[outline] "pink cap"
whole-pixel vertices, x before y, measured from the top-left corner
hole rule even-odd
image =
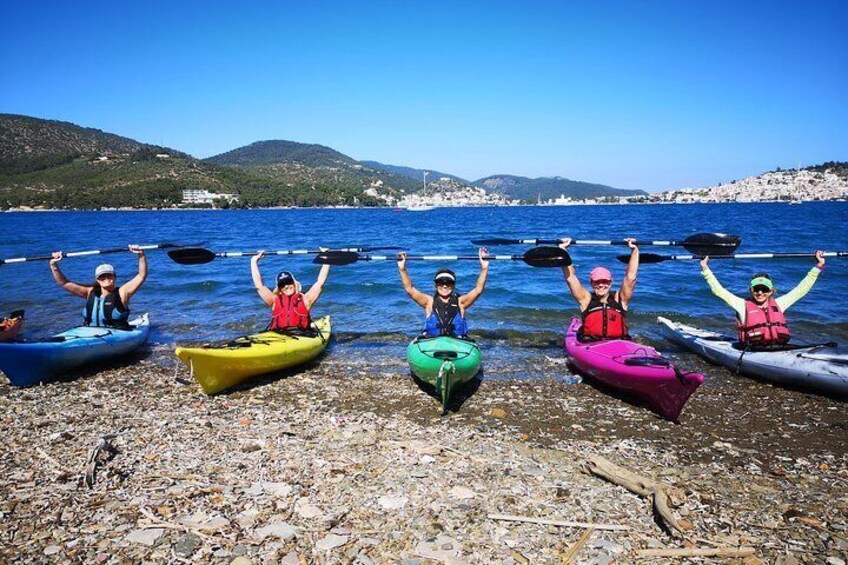
[[[603,267],[596,267],[591,271],[589,275],[590,281],[603,280],[608,280],[612,281],[612,276],[611,272],[607,269]]]

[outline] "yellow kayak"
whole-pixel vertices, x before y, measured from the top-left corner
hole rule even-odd
[[[206,394],[214,394],[243,382],[251,377],[292,367],[312,360],[323,352],[330,337],[331,331],[330,317],[326,316],[313,322],[316,335],[291,335],[270,331],[241,337],[224,344],[201,347],[177,347],[175,353],[188,368],[199,383]]]

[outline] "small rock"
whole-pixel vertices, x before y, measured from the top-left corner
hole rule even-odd
[[[160,528],[152,528],[148,529],[138,529],[131,532],[124,538],[126,542],[136,543],[148,546],[153,546],[156,542],[164,533],[164,529]]]
[[[307,501],[302,499],[297,502],[295,509],[296,513],[303,518],[308,519],[315,518],[322,515],[322,511],[318,507],[311,504]]]
[[[329,534],[317,542],[316,541],[315,548],[319,551],[328,551],[337,547],[345,545],[349,541],[349,536],[341,536],[333,534]]]
[[[490,416],[497,418],[502,419],[506,418],[508,415],[507,411],[501,408],[493,408],[490,412]]]
[[[291,551],[283,557],[278,565],[301,565],[299,557],[296,551]]]
[[[174,552],[178,557],[185,558],[189,558],[202,544],[200,537],[194,534],[186,534],[178,540],[174,547]]]
[[[378,499],[378,503],[384,510],[393,510],[402,508],[408,503],[408,498],[401,495],[386,495],[382,496]]]
[[[261,541],[272,536],[287,542],[297,536],[297,529],[286,522],[273,522],[254,531],[254,536]]]
[[[845,561],[843,559],[836,557],[832,556],[827,558],[826,563],[829,565],[845,565]]]
[[[475,497],[476,493],[472,490],[465,487],[457,486],[450,489],[450,495],[455,498],[462,500],[470,499]]]
[[[61,547],[54,545],[48,545],[43,551],[44,555],[48,555],[49,556],[54,555],[60,552],[61,551]]]
[[[230,562],[230,565],[253,565],[253,561],[250,559],[244,556],[239,556],[235,558]]]

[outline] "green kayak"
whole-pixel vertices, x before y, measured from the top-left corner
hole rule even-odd
[[[482,355],[475,341],[444,336],[438,337],[420,337],[411,342],[407,349],[407,357],[412,373],[421,380],[434,386],[442,401],[443,411],[446,413],[452,391],[458,385],[472,379],[478,373],[482,360]]]

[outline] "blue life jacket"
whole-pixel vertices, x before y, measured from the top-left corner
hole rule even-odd
[[[459,308],[459,296],[453,292],[448,302],[444,302],[436,293],[433,298],[433,310],[430,316],[426,319],[424,329],[424,334],[430,337],[435,337],[443,335],[447,336],[464,337],[468,335],[468,325]]]
[[[128,321],[130,310],[122,303],[118,286],[113,291],[104,293],[99,285],[95,286],[89,294],[83,311],[84,325],[88,326],[109,327],[124,329],[130,329]]]

